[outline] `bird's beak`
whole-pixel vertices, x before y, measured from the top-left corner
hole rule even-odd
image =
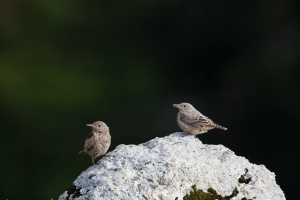
[[[177,104],[173,104],[173,108],[174,107],[178,108],[180,106]]]
[[[92,126],[92,124],[88,124],[85,126]]]

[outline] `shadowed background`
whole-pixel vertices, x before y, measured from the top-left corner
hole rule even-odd
[[[55,199],[67,189],[81,172],[91,165],[91,159],[87,156],[81,156],[77,153],[82,150],[85,137],[91,130],[84,125],[99,120],[105,121],[110,128],[112,137],[111,151],[119,144],[137,144],[145,142],[155,137],[162,137],[180,130],[176,123],[177,109],[171,107],[173,103],[188,102],[216,122],[230,129],[226,132],[217,129],[197,137],[206,144],[222,144],[234,151],[238,155],[247,157],[252,163],[263,164],[277,175],[277,182],[286,194],[287,199],[295,199],[297,191],[296,183],[299,166],[299,119],[300,107],[299,102],[300,66],[300,26],[299,1],[215,1],[113,1],[35,1],[1,0],[0,5],[0,64],[1,160],[0,199]]]

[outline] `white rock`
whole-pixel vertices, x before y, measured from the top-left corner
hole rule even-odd
[[[209,187],[215,189],[217,193],[223,196],[231,195],[232,192],[236,187],[239,192],[232,200],[240,200],[243,198],[259,200],[281,200],[285,199],[284,193],[276,183],[274,173],[269,171],[264,165],[259,165],[251,164],[246,158],[234,155],[234,152],[222,145],[205,145],[197,138],[193,136],[188,136],[183,133],[175,133],[163,138],[156,138],[146,143],[138,145],[120,145],[106,157],[102,158],[96,166],[91,166],[76,179],[73,184],[77,190],[76,194],[74,192],[65,192],[58,199],[63,200],[67,198],[72,199],[77,195],[76,200],[96,199],[111,200],[109,199],[124,200],[146,199],[151,200],[174,200],[177,196],[179,200],[192,190],[191,186],[196,185],[198,189],[202,189],[206,192]],[[246,167],[248,170],[244,178],[252,178],[248,184],[238,182],[239,178],[244,175]]]

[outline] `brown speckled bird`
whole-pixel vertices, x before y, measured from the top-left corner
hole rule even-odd
[[[210,119],[202,114],[191,105],[192,104],[186,103],[182,103],[180,104],[173,104],[173,106],[179,109],[179,111],[177,115],[177,122],[180,128],[185,132],[192,135],[196,135],[204,133],[208,131],[209,130],[216,128],[224,130],[228,129],[215,123]]]
[[[95,166],[94,159],[95,159],[100,156],[105,155],[111,143],[111,136],[109,131],[109,127],[103,122],[101,121],[97,121],[92,124],[88,124],[85,126],[89,126],[93,128],[92,132],[87,135],[86,140],[84,146],[84,150],[79,152],[79,154],[87,154],[91,157],[92,161],[92,162]]]

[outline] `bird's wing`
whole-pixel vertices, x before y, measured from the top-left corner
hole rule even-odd
[[[197,127],[209,126],[214,124],[212,120],[205,116],[200,114],[193,115],[189,114],[181,113],[180,118],[183,122]]]
[[[92,132],[90,133],[86,136],[85,147],[85,149],[89,151],[93,149],[94,147],[95,149],[95,143],[94,134],[96,133]]]
[[[197,119],[198,117],[197,121],[196,121],[192,124],[196,126],[202,126],[200,127],[205,126],[210,126],[214,127],[214,123],[215,124],[211,119],[206,116],[202,115],[198,115]]]

